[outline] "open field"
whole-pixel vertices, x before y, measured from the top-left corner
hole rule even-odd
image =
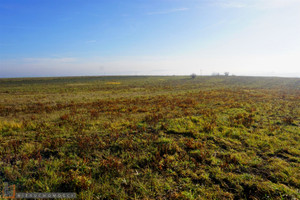
[[[179,76],[162,77],[82,77],[15,79],[0,79],[0,183],[5,182],[17,185],[17,192],[77,192],[79,199],[300,199],[300,79],[283,78],[231,77],[198,77],[194,78]]]

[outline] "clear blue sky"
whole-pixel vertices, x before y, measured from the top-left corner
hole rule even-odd
[[[300,77],[300,0],[125,0],[0,0],[0,77],[64,76],[83,75],[139,75],[143,74],[160,75],[185,74],[198,73],[208,74],[228,71],[237,75],[286,76],[293,76]]]

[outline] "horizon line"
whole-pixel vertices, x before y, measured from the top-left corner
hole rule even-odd
[[[143,77],[147,76],[152,77],[171,77],[175,76],[180,77],[188,77],[192,75],[190,74],[182,74],[178,75],[174,74],[164,75],[157,75],[145,74],[135,75],[131,74],[119,75],[108,74],[106,75],[71,75],[51,76],[23,76],[17,77],[19,76],[13,77],[0,77],[0,81],[2,79],[25,79],[52,78],[74,78],[93,77]],[[300,77],[294,76],[296,77],[288,76],[279,76],[269,75],[271,76],[265,75],[234,75],[236,74],[225,76],[224,74],[214,75],[202,75],[196,74],[196,77],[251,77],[256,78],[254,77],[261,78],[300,78]]]

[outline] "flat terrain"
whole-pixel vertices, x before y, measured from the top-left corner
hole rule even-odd
[[[198,77],[194,78],[181,76],[157,77],[123,77],[79,77],[57,78],[0,79],[0,183],[5,182],[16,185],[18,192],[76,192],[79,199],[300,199],[300,79],[286,78],[228,77]]]

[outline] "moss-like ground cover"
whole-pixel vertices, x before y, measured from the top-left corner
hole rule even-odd
[[[0,184],[7,181],[10,185],[15,184],[18,192],[76,192],[79,199],[300,199],[300,79],[240,77],[176,77],[172,77],[80,77],[58,78],[0,79]]]

